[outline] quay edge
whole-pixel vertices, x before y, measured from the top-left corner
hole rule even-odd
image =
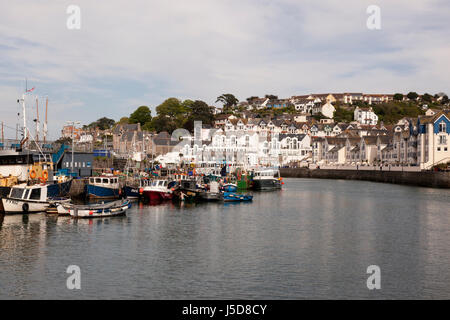
[[[417,186],[436,188],[450,188],[450,172],[437,172],[431,171],[409,172],[396,171],[356,170],[330,169],[288,168],[281,168],[280,173],[283,178],[307,178],[330,179],[361,180],[377,182],[399,184]]]

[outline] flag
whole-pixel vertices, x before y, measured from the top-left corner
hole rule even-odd
[[[34,87],[30,89],[25,92],[31,92],[36,88]]]

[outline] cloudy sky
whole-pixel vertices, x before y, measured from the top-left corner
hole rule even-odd
[[[116,119],[129,115],[138,105],[148,105],[153,108],[168,97],[201,99],[212,105],[221,93],[232,93],[242,100],[253,95],[276,94],[282,97],[310,93],[351,91],[373,93],[387,93],[416,91],[420,93],[450,92],[450,24],[449,20],[450,2],[445,0],[397,1],[331,0],[195,0],[185,1],[161,0],[95,1],[22,0],[0,2],[0,118],[8,127],[5,133],[12,138],[19,108],[16,101],[24,89],[24,79],[28,77],[28,87],[36,87],[35,94],[42,100],[49,96],[49,129],[51,138],[57,138],[65,120],[77,120],[88,123],[104,116]],[[368,6],[373,4],[381,7],[381,30],[369,30],[366,26]],[[66,23],[69,15],[65,12],[72,3],[81,8],[81,30],[69,30]],[[35,117],[35,96],[28,96],[29,122]]]

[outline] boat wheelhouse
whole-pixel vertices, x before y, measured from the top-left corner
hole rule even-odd
[[[253,178],[253,188],[256,190],[272,190],[281,189],[281,182],[280,173],[278,169],[258,169],[260,170],[255,170]]]
[[[157,201],[168,200],[172,199],[173,195],[173,191],[172,188],[176,185],[176,181],[170,182],[167,180],[161,180],[157,179],[152,181],[151,185],[144,187],[143,192],[144,195],[148,200],[153,201]]]
[[[89,178],[88,182],[85,187],[86,196],[89,198],[118,198],[120,194],[119,190],[119,178],[116,176],[103,175],[105,176],[91,177]]]

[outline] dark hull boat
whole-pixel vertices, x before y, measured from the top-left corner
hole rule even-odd
[[[256,190],[274,190],[281,189],[281,181],[280,181],[277,179],[265,179],[261,180],[254,180],[253,183],[253,189]]]

